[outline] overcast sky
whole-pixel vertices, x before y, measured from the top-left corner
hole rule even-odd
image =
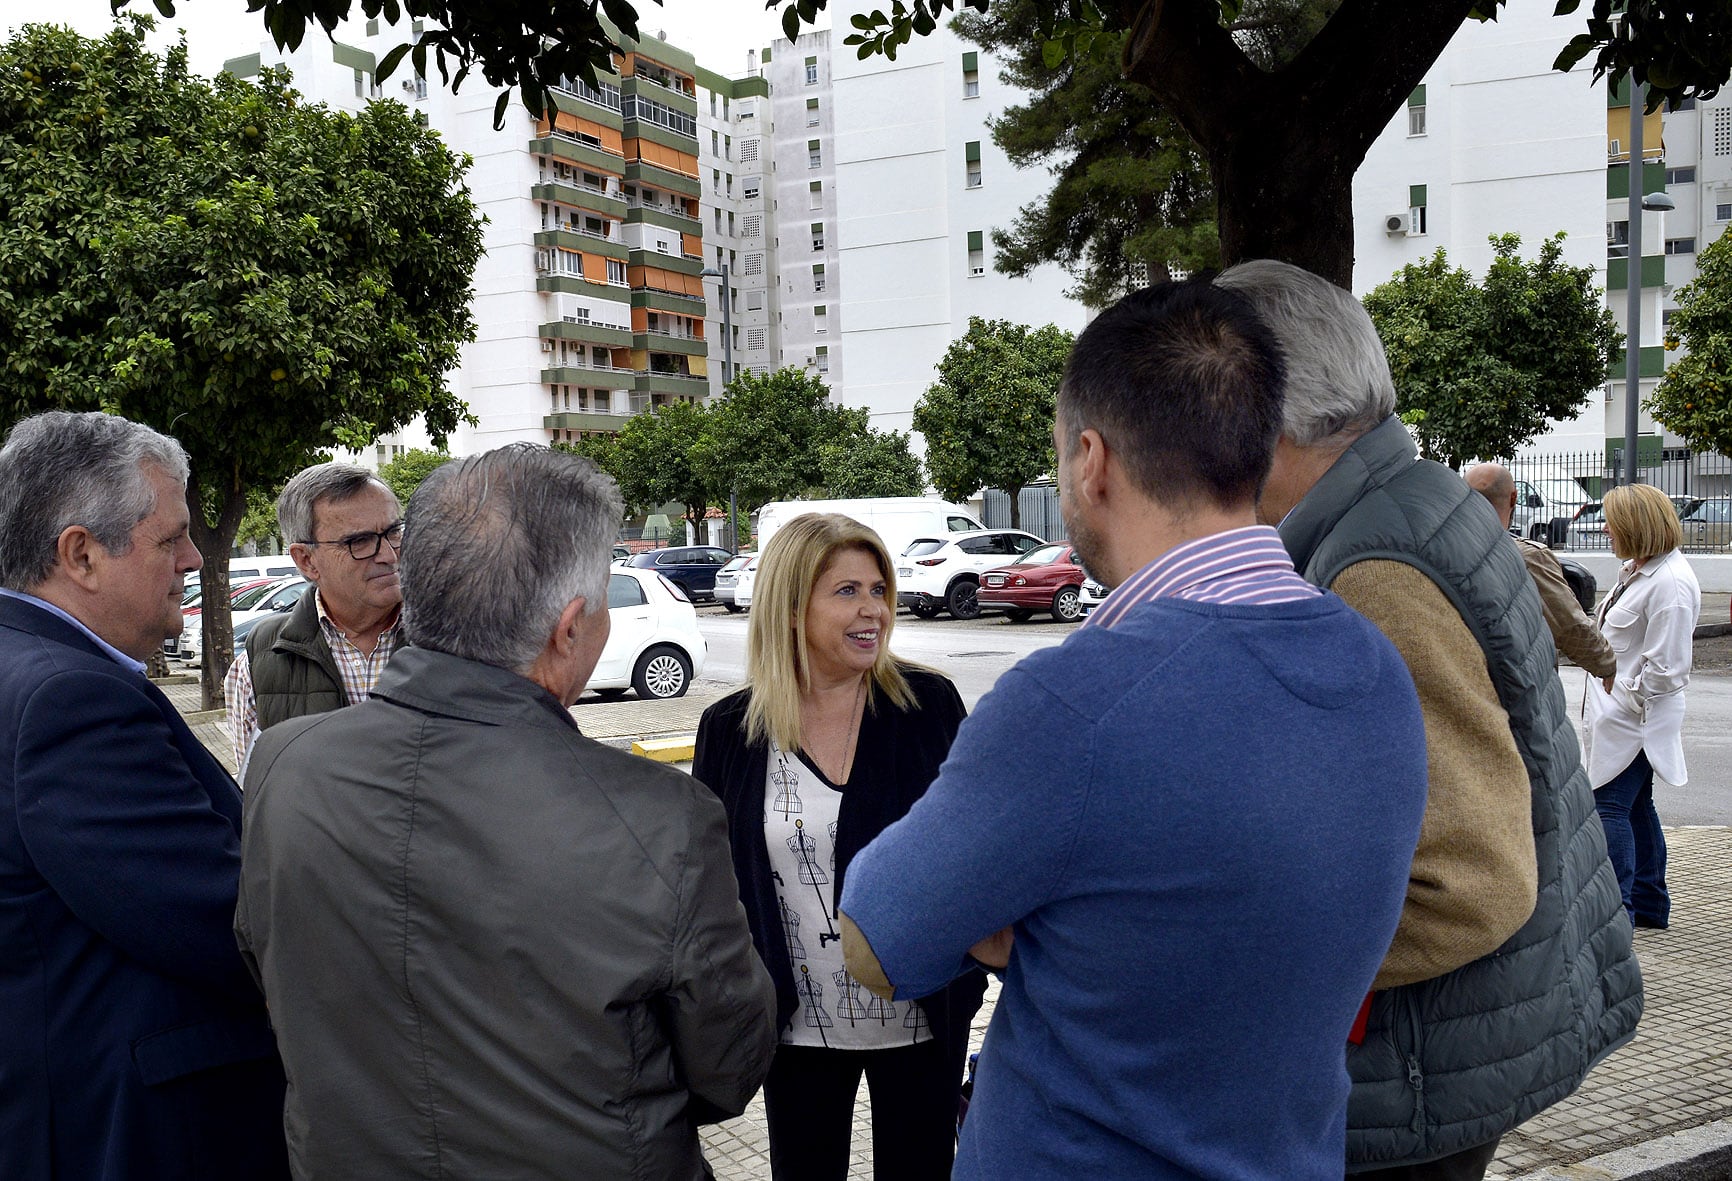
[[[667,41],[693,52],[701,65],[731,78],[745,73],[746,50],[763,48],[779,35],[778,13],[762,8],[762,0],[666,0],[660,7],[651,0],[637,0],[641,32],[653,35],[665,31]],[[256,51],[266,35],[261,14],[246,12],[246,0],[178,0],[173,21],[158,17],[159,27],[153,45],[172,44],[176,27],[186,30],[192,69],[208,76],[219,70],[224,60]],[[69,24],[86,35],[101,35],[111,24],[109,0],[0,0],[0,29],[9,34],[23,24],[41,22]],[[129,9],[155,14],[151,0],[132,0]],[[315,27],[308,36],[323,36]],[[466,87],[480,81],[478,74]],[[351,10],[361,11],[357,0]]]

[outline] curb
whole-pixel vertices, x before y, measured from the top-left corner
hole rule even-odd
[[[631,753],[661,763],[688,763],[693,760],[695,752],[695,735],[640,739],[632,742],[630,748]]]
[[[1700,624],[1694,629],[1692,639],[1696,640],[1721,637],[1732,633],[1732,623],[1716,623],[1712,624]]]
[[[1722,1119],[1568,1165],[1551,1167],[1512,1176],[1507,1181],[1725,1181],[1732,1176],[1732,1119]]]

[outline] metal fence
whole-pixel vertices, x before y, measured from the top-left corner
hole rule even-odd
[[[1018,500],[1020,515],[1019,528],[1049,541],[1064,540],[1068,535],[1059,507],[1057,487],[1048,483],[1027,486],[1020,490]],[[1010,500],[1007,494],[998,489],[986,489],[982,499],[982,521],[989,528],[1011,528]]]
[[[1517,510],[1511,526],[1524,535],[1547,541],[1555,548],[1587,552],[1610,552],[1600,501],[1604,491],[1618,484],[1623,449],[1609,444],[1605,452],[1537,453],[1519,456],[1508,465],[1518,484]],[[1732,460],[1715,452],[1661,447],[1640,439],[1636,461],[1638,479],[1670,495],[1685,522],[1684,549],[1697,552],[1725,551],[1729,545],[1722,506],[1732,494]]]

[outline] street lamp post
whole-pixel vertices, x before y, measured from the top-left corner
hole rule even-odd
[[[1624,438],[1620,482],[1627,485],[1637,483],[1637,434],[1639,426],[1641,313],[1642,211],[1663,211],[1675,209],[1675,202],[1664,192],[1643,195],[1643,172],[1644,88],[1631,76],[1630,81],[1630,105],[1627,260],[1626,275],[1626,352]]]
[[[730,265],[722,262],[718,268],[704,268],[700,277],[720,278],[720,301],[722,305],[723,318],[724,390],[733,377],[732,359]],[[737,486],[730,489],[728,528],[729,550],[737,553],[739,548],[737,533]]]

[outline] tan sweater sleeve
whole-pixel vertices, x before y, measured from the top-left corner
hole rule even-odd
[[[1556,558],[1544,547],[1518,542],[1518,549],[1539,593],[1545,620],[1559,652],[1596,677],[1604,678],[1616,673],[1616,655],[1592,619],[1584,613],[1570,587]]]
[[[1373,986],[1388,988],[1439,976],[1486,955],[1504,943],[1530,917],[1536,901],[1537,874],[1529,779],[1478,644],[1451,602],[1427,577],[1405,563],[1377,560],[1358,563],[1344,570],[1330,588],[1375,624],[1399,650],[1415,682],[1425,723],[1429,787],[1426,807],[1399,928]]]

